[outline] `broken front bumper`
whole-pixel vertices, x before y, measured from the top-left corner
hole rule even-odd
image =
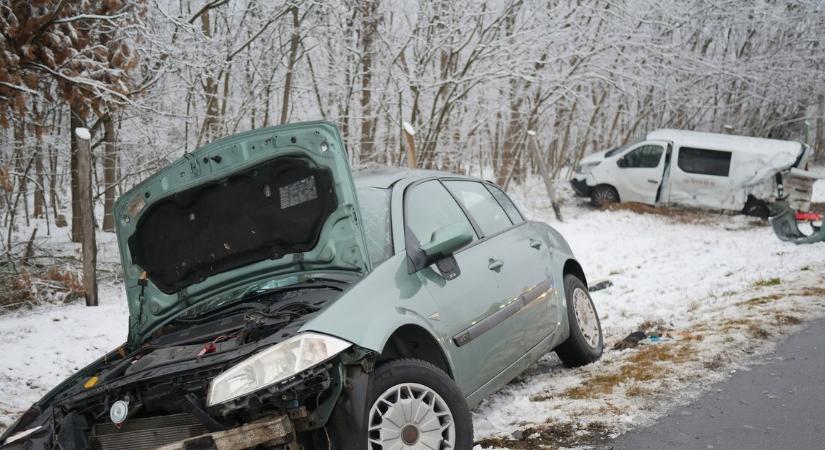
[[[816,230],[808,236],[798,229],[795,210],[790,207],[787,202],[781,201],[771,205],[771,215],[770,220],[774,231],[778,238],[783,241],[793,242],[797,244],[807,244],[825,241],[825,225]]]
[[[269,446],[287,444],[292,441],[292,425],[287,416],[279,416],[272,418],[258,421],[227,430],[203,434],[160,447],[156,450],[188,450],[192,449],[205,450],[240,450],[265,445]]]
[[[586,184],[586,179],[581,179],[571,178],[570,183],[576,194],[576,195],[584,197],[589,197],[591,193],[592,188]]]

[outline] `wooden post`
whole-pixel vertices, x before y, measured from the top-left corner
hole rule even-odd
[[[555,186],[549,175],[549,170],[545,160],[539,149],[536,132],[532,130],[528,130],[527,133],[533,144],[533,154],[539,166],[539,170],[546,188],[547,194],[554,212],[556,219],[563,223],[561,211],[556,198]]]
[[[414,135],[415,137],[415,131],[412,125],[408,122],[404,121],[402,125],[403,132],[406,144],[407,156],[407,166],[412,169],[417,167],[415,144]]]
[[[95,237],[91,167],[91,159],[90,136],[89,130],[85,128],[76,128],[75,133],[77,137],[78,149],[77,160],[78,188],[80,221],[82,243],[83,281],[86,304],[88,306],[98,306],[98,293],[96,275],[96,246]]]

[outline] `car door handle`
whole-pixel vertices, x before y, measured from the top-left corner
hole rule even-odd
[[[491,270],[498,271],[502,268],[504,264],[503,261],[496,259],[490,258],[489,261],[488,268]]]
[[[654,184],[658,184],[658,181],[650,179],[646,180],[650,183]]]
[[[529,246],[537,250],[541,248],[542,244],[543,243],[539,240],[531,238],[529,241]]]

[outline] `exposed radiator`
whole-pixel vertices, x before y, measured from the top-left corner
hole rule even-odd
[[[113,423],[103,423],[93,426],[92,445],[95,450],[140,450],[153,449],[157,447],[206,433],[205,427],[192,414],[185,413],[157,417],[129,419],[118,428]]]

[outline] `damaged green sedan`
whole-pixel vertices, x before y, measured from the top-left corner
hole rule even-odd
[[[243,448],[306,449],[470,449],[473,441],[470,409],[552,349],[566,365],[575,366],[598,360],[603,348],[601,329],[581,268],[562,236],[546,224],[526,220],[503,191],[488,182],[439,172],[388,170],[351,175],[343,142],[334,124],[311,122],[261,129],[225,138],[184,156],[124,195],[116,205],[117,230],[130,313],[127,342],[66,380],[34,405],[0,438],[3,449],[144,449],[239,449]]]

